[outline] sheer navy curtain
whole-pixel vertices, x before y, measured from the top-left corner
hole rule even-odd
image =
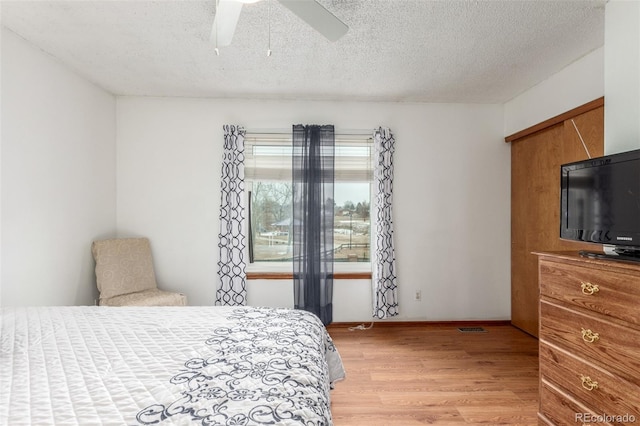
[[[292,184],[293,190],[293,251],[294,303],[295,308],[309,311],[317,315],[325,325],[332,323],[333,271],[333,229],[334,207],[334,162],[335,146],[334,127],[330,125],[293,125],[293,134]]]

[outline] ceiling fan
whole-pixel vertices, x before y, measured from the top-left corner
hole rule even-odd
[[[334,42],[344,35],[348,30],[348,26],[330,12],[316,0],[276,0],[300,18],[330,41]],[[255,3],[262,0],[217,0],[217,8],[211,35],[210,39],[216,43],[219,47],[230,46],[242,8],[243,4],[250,3]]]

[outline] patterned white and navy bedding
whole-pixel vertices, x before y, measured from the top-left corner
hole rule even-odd
[[[332,383],[345,377],[340,357],[322,323],[313,314],[298,310],[242,307],[40,307],[38,308],[2,308],[0,375],[0,425],[163,425],[168,424],[223,425],[332,425],[329,392]]]

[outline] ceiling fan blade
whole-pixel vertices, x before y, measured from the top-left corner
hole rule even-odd
[[[216,45],[221,47],[230,46],[235,30],[242,8],[242,3],[232,0],[219,0],[217,7],[214,21],[210,37],[211,42],[216,43]]]
[[[330,41],[335,42],[348,32],[348,26],[330,12],[323,6],[315,0],[278,0],[281,4],[287,8]]]

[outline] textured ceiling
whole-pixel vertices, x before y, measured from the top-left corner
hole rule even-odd
[[[502,103],[528,89],[604,43],[604,0],[541,1],[503,0],[499,1],[477,0],[440,1],[420,0],[317,0],[349,26],[348,34],[331,44],[275,0],[244,5],[231,46],[220,49],[217,57],[209,37],[215,13],[215,1],[86,1],[4,1],[0,2],[2,25],[57,58],[84,77],[116,95],[333,100],[352,100]],[[271,6],[271,56],[267,57],[269,1]]]

